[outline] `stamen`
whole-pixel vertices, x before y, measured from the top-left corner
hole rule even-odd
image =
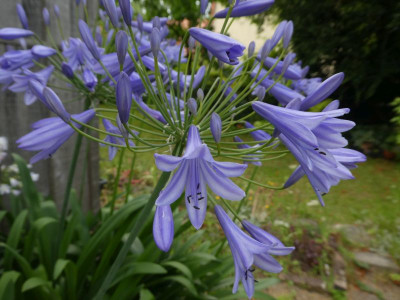
[[[321,151],[319,153],[323,155],[326,155],[326,153]]]
[[[187,200],[190,204],[191,203],[190,198],[193,196],[190,195],[188,197],[187,195]]]
[[[201,209],[197,206],[193,206],[196,210],[200,210]]]
[[[198,198],[198,201],[205,199],[203,198],[205,197],[202,197]]]

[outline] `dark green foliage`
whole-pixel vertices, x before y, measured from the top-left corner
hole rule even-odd
[[[110,216],[109,210],[104,210],[95,216],[84,215],[77,200],[76,194],[72,191],[70,199],[71,212],[67,217],[64,228],[60,228],[60,216],[53,202],[44,200],[38,192],[30,177],[30,173],[21,157],[13,155],[19,168],[23,189],[22,195],[11,199],[12,208],[10,212],[0,211],[0,218],[10,228],[6,234],[0,234],[0,299],[30,299],[50,300],[69,299],[91,299],[97,292],[122,246],[140,211],[147,201],[148,195],[137,196]],[[168,253],[161,252],[155,245],[152,235],[152,218],[148,219],[113,281],[104,299],[242,299],[246,296],[242,290],[236,295],[231,295],[233,268],[233,262],[230,255],[218,256],[214,255],[221,242],[213,244],[202,240],[203,231],[192,232],[184,213],[175,208],[175,238],[172,250]],[[258,284],[257,289],[262,290],[275,283],[277,279],[264,279]],[[270,299],[264,293],[259,292],[261,299]]]
[[[280,0],[275,2],[273,11],[277,16],[279,20],[293,20],[295,28],[292,43],[293,51],[297,53],[297,58],[303,61],[303,65],[311,65],[310,75],[325,77],[334,73],[343,71],[346,75],[345,81],[336,94],[342,101],[344,106],[352,108],[352,114],[349,118],[358,122],[366,124],[389,123],[391,112],[389,104],[400,92],[400,2],[395,0],[374,1],[354,0],[348,1],[326,0]],[[264,20],[264,16],[259,16],[253,20],[260,25]]]

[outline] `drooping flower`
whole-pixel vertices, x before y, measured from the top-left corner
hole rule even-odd
[[[258,241],[244,233],[230,218],[220,205],[215,205],[215,213],[228,241],[234,261],[235,269],[235,280],[232,292],[236,293],[238,289],[239,281],[242,281],[247,296],[251,299],[254,293],[254,282],[255,282],[253,273],[254,271],[253,265],[267,271],[271,270],[271,261],[272,257],[270,257],[269,252],[271,248],[271,245],[263,242]]]
[[[43,90],[43,95],[48,105],[55,114],[66,123],[70,123],[71,119],[71,116],[67,111],[64,106],[62,102],[57,95],[53,90],[47,87],[46,86]]]
[[[231,12],[230,17],[235,17],[250,16],[258,14],[263,12],[270,8],[273,4],[275,0],[249,0],[247,1],[237,1],[236,5],[233,8]],[[216,13],[214,17],[217,18],[224,18],[228,15],[229,8],[227,8],[223,10]]]
[[[231,38],[225,35],[213,32],[205,29],[199,28],[190,28],[189,31],[191,36],[199,42],[218,59],[223,62],[231,65],[235,65],[239,63],[238,57],[242,56],[245,48],[242,44]]]
[[[35,73],[27,69],[23,69],[22,74],[17,74],[12,76],[14,83],[8,89],[16,93],[25,92],[24,101],[26,105],[30,105],[34,103],[37,99],[36,95],[29,87],[28,83],[33,80],[37,81],[45,87],[54,69],[52,65],[40,71]]]
[[[28,29],[29,28],[28,21],[25,11],[22,5],[18,3],[16,6],[17,10],[17,13],[22,26],[24,29]]]
[[[66,123],[60,117],[54,117],[43,119],[31,125],[34,130],[17,140],[18,146],[19,148],[30,151],[41,151],[30,159],[30,163],[32,164],[44,159],[51,157],[73,134],[76,131]],[[72,116],[73,118],[83,123],[88,123],[95,115],[95,110],[88,110]],[[76,128],[81,128],[80,124],[75,123]]]
[[[96,60],[100,60],[100,52],[93,38],[92,32],[91,31],[89,27],[83,20],[79,20],[79,30],[83,41],[88,49],[92,55]]]
[[[161,170],[167,172],[177,169],[169,183],[161,193],[156,201],[156,206],[169,205],[178,199],[181,195],[184,189],[186,190],[185,197],[186,206],[190,220],[194,227],[198,229],[202,226],[205,217],[207,204],[207,185],[216,194],[223,198],[236,201],[242,199],[246,194],[227,177],[239,177],[246,169],[247,165],[228,162],[218,162],[214,160],[206,144],[203,144],[200,138],[199,130],[196,126],[190,125],[185,153],[182,157],[178,157],[167,155],[155,154],[155,159],[157,167]]]
[[[98,79],[89,67],[85,67],[82,74],[82,79],[89,91],[93,92],[98,82]]]
[[[165,205],[163,206],[157,206],[154,218],[153,225],[153,235],[155,242],[159,249],[165,252],[168,252],[172,244],[173,239],[174,235],[174,222],[172,213],[170,205]]]
[[[34,35],[34,34],[32,31],[24,29],[18,28],[13,28],[8,27],[4,28],[1,28],[0,31],[0,39],[8,40],[12,40],[21,38],[28,37]]]

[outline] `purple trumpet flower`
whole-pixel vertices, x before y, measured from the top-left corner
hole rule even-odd
[[[129,119],[132,102],[132,89],[131,82],[129,76],[125,73],[123,71],[117,83],[116,90],[116,102],[120,119],[123,125],[127,123]]]
[[[288,21],[286,24],[283,36],[283,46],[286,50],[288,48],[293,32],[293,23],[292,21]]]
[[[317,77],[315,78],[305,79],[301,79],[293,82],[291,86],[295,91],[304,93],[307,97],[309,95],[316,90],[321,83],[321,78]]]
[[[278,43],[283,36],[285,32],[286,24],[287,26],[287,21],[285,20],[279,24],[275,30],[275,31],[271,39],[271,49],[273,49]]]
[[[97,47],[93,38],[93,36],[90,29],[86,23],[82,20],[79,20],[79,30],[83,41],[88,49],[92,55],[96,60],[100,60],[100,53]]]
[[[35,73],[27,69],[23,69],[22,74],[13,75],[12,80],[13,78],[14,82],[8,89],[14,92],[14,93],[25,92],[24,101],[26,105],[30,105],[34,103],[37,99],[36,95],[31,89],[28,83],[33,80],[39,82],[42,86],[46,86],[47,83],[54,69],[52,65],[40,71]]]
[[[114,27],[118,28],[119,26],[119,21],[116,4],[115,5],[115,0],[103,0],[104,7]]]
[[[47,8],[43,8],[43,9],[42,13],[44,22],[48,27],[50,24],[50,14],[48,9]]]
[[[201,0],[200,3],[200,13],[203,15],[205,15],[207,7],[208,7],[208,2],[210,1],[206,0]]]
[[[353,122],[336,118],[349,112],[349,109],[336,109],[338,105],[334,104],[322,112],[304,112],[296,110],[301,104],[301,100],[295,100],[288,105],[292,108],[283,108],[259,102],[253,103],[253,108],[256,112],[275,126],[275,134],[281,140],[297,159],[308,178],[316,194],[322,205],[324,205],[322,194],[329,192],[331,185],[335,183],[338,178],[343,179],[352,179],[353,177],[350,171],[346,168],[341,166],[329,149],[336,149],[346,146],[348,141],[340,134],[350,129],[355,125]],[[321,176],[322,172],[330,175],[328,176]],[[333,176],[336,180],[330,180]]]
[[[30,159],[30,163],[32,164],[44,159],[51,157],[73,134],[75,130],[58,117],[53,117],[40,120],[32,125],[33,131],[17,140],[18,146],[19,148],[30,151],[41,151]],[[88,123],[95,115],[95,110],[88,110],[80,114],[72,115],[73,118],[83,123]],[[77,128],[81,128],[81,124],[73,123]]]
[[[157,206],[169,205],[178,199],[185,188],[185,197],[186,206],[190,221],[197,230],[202,226],[205,217],[207,205],[207,185],[216,194],[229,200],[239,201],[246,195],[243,191],[227,177],[234,177],[241,176],[247,167],[245,164],[241,164],[228,162],[218,162],[214,160],[206,144],[203,144],[200,138],[199,130],[196,126],[190,125],[185,152],[182,157],[178,157],[167,155],[155,154],[155,161],[158,168],[163,171],[168,172],[177,169],[169,183],[161,192],[156,202]]]
[[[68,58],[68,63],[71,68],[75,71],[79,66],[89,65],[93,65],[96,61],[91,53],[85,44],[80,39],[76,38],[70,38],[67,46],[63,43],[63,55]],[[100,52],[99,48],[96,52]],[[95,44],[94,47],[98,47]]]
[[[52,111],[52,108],[48,103],[46,99],[43,94],[44,86],[39,81],[35,80],[30,80],[29,82],[28,80],[28,85],[31,92],[51,111]]]
[[[46,86],[43,90],[43,95],[46,100],[47,104],[50,106],[51,110],[52,111],[66,123],[70,123],[71,119],[71,115],[67,112],[63,104],[55,92],[51,89],[47,87]]]
[[[128,37],[125,31],[118,31],[115,38],[116,51],[119,63],[119,64],[123,66],[125,61],[125,58],[127,54],[128,42]]]
[[[109,133],[117,135],[122,135],[122,133],[119,129],[119,128],[113,125],[109,120],[105,119],[103,119],[103,123],[105,130]],[[126,145],[125,141],[123,137],[119,137],[112,135],[107,135],[104,141],[110,143],[118,145]],[[101,146],[108,146],[109,159],[110,161],[114,159],[116,155],[119,148],[113,146],[101,144]],[[132,147],[136,146],[135,145],[130,139],[128,144]],[[139,133],[135,132],[133,133],[137,134]]]
[[[0,39],[8,40],[12,40],[21,38],[28,37],[34,35],[34,34],[32,31],[24,29],[16,28],[5,27],[0,29]]]
[[[234,261],[235,269],[235,279],[232,292],[236,293],[238,289],[239,281],[242,281],[246,294],[250,300],[254,293],[254,282],[255,282],[253,273],[254,271],[253,265],[265,270],[268,271],[271,262],[269,254],[272,245],[265,244],[249,236],[240,229],[230,218],[220,205],[215,205],[215,213],[228,241]]]
[[[160,33],[159,29],[155,27],[152,31],[150,37],[150,42],[153,56],[157,58],[160,50],[160,46],[161,42]]]
[[[85,84],[89,91],[93,92],[98,82],[98,80],[97,78],[90,68],[86,67],[85,67],[82,74],[82,78]]]
[[[97,45],[101,46],[103,43],[102,30],[100,26],[98,26],[96,27],[95,38]]]
[[[14,82],[13,77],[13,76],[21,73],[21,71],[20,69],[12,70],[7,70],[0,68],[0,84],[3,84],[2,91],[4,91]]]
[[[242,56],[245,46],[244,46],[235,40],[227,36],[204,29],[200,28],[190,28],[189,31],[191,36],[199,42],[218,59],[223,62],[231,65],[235,65],[239,63],[238,57]]]
[[[248,47],[248,57],[252,57],[254,54],[255,50],[255,46],[256,46],[254,41],[251,41]]]
[[[258,14],[263,12],[267,10],[273,5],[274,1],[275,0],[250,0],[246,1],[240,1],[242,2],[237,1],[237,2],[233,9],[232,9],[230,17],[235,17],[250,16]],[[228,15],[229,8],[227,8],[223,10],[216,13],[214,17],[217,18],[224,18]]]
[[[274,273],[280,273],[283,269],[279,262],[274,259],[270,254],[279,256],[288,255],[296,248],[294,247],[287,247],[277,238],[271,234],[258,227],[246,220],[242,220],[242,225],[249,234],[255,239],[261,243],[270,247],[267,253],[263,253],[255,256],[255,265],[269,272]]]
[[[61,66],[61,70],[62,72],[67,78],[72,79],[74,76],[74,72],[71,67],[67,63],[63,62]]]
[[[172,244],[173,239],[174,235],[174,222],[172,212],[170,205],[166,205],[162,206],[157,206],[156,211],[154,216],[153,227],[153,236],[156,244],[159,249],[165,252],[168,252]]]
[[[271,135],[264,131],[259,129],[260,130],[251,131],[250,134],[255,141],[261,141],[264,143],[260,143],[261,145],[270,140],[271,139]],[[251,129],[255,128],[252,124],[246,121],[245,123],[245,127],[249,129]]]
[[[121,11],[124,21],[127,26],[131,26],[132,18],[132,8],[130,2],[130,0],[119,0],[119,3]]]
[[[262,164],[257,157],[256,158],[254,154],[247,154],[242,157],[245,164],[249,164],[250,163],[257,166],[262,166]],[[246,144],[243,144],[243,140],[236,136],[234,138],[235,143],[236,142],[241,144],[237,144],[237,147],[240,149],[251,149],[252,147]]]
[[[28,29],[29,28],[28,21],[25,11],[22,5],[21,4],[17,4],[16,6],[17,10],[17,13],[22,26],[24,29]]]
[[[210,129],[215,142],[218,143],[221,141],[222,122],[220,117],[217,113],[213,112],[210,119]]]

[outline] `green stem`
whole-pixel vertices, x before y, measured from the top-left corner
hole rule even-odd
[[[126,187],[125,203],[127,203],[129,198],[130,191],[132,178],[133,178],[134,164],[135,166],[136,156],[137,156],[136,153],[133,153],[133,157],[131,163],[129,177]]]
[[[113,194],[111,202],[111,210],[110,215],[111,217],[113,213],[115,208],[115,202],[117,197],[118,188],[120,177],[122,166],[123,159],[124,157],[125,149],[122,149],[120,155],[119,160],[116,177],[115,178],[113,190]]]

